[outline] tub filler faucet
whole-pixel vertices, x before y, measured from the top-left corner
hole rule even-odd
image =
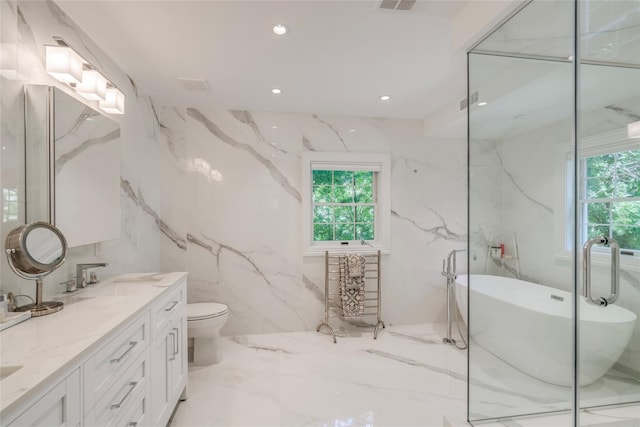
[[[87,276],[89,268],[105,267],[109,264],[105,263],[82,263],[76,265],[76,288],[83,288],[87,285],[99,283],[94,273]]]
[[[457,250],[452,250],[448,255],[446,259],[443,259],[443,269],[441,273],[447,280],[447,337],[443,338],[443,342],[447,344],[453,345],[460,349],[466,349],[467,347],[466,342],[463,335],[460,331],[459,318],[457,322],[458,331],[464,343],[464,346],[458,346],[452,336],[452,321],[451,317],[452,311],[456,311],[455,288],[455,280],[457,276],[457,253],[469,251],[466,249],[461,249]],[[473,260],[477,260],[477,255],[474,250],[470,250]]]

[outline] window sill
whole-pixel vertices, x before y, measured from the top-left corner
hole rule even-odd
[[[302,256],[324,256],[325,252],[327,251],[331,253],[347,253],[370,254],[375,254],[379,249],[382,255],[387,255],[391,253],[390,249],[384,247],[380,245],[375,245],[371,246],[367,245],[338,245],[332,246],[326,245],[328,246],[314,246],[306,249]]]

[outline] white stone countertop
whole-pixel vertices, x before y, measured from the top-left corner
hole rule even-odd
[[[10,367],[22,367],[0,381],[0,421],[26,402],[60,375],[99,348],[111,334],[129,321],[134,319],[153,303],[163,293],[186,277],[186,272],[129,274],[114,277],[75,292],[46,299],[64,301],[64,309],[56,313],[39,317],[34,317],[0,332],[0,369],[5,375]]]

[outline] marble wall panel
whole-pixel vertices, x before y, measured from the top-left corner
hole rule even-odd
[[[440,274],[442,260],[451,249],[464,247],[466,238],[466,143],[462,140],[435,140],[422,137],[421,121],[376,119],[284,113],[187,109],[188,224],[187,247],[187,263],[189,274],[189,300],[194,301],[220,301],[230,306],[230,319],[222,333],[231,334],[302,330],[311,330],[319,324],[324,312],[324,262],[322,257],[303,257],[301,229],[301,154],[304,150],[343,152],[390,152],[392,156],[392,254],[383,256],[383,320],[389,323],[409,323],[442,321],[445,303],[444,280]],[[337,321],[335,326],[346,326]]]
[[[60,36],[81,55],[95,66],[126,94],[126,115],[112,117],[120,123],[122,134],[121,173],[121,237],[115,240],[73,248],[68,252],[66,261],[61,268],[45,279],[44,293],[46,297],[64,289],[56,283],[72,278],[75,263],[101,261],[108,262],[109,266],[98,273],[99,277],[134,271],[158,271],[160,267],[160,244],[164,235],[161,230],[160,207],[161,189],[158,184],[160,175],[159,126],[148,98],[116,63],[107,55],[51,1],[18,1],[0,0],[2,37],[2,91],[0,97],[2,108],[2,145],[8,148],[2,151],[21,151],[23,138],[16,133],[22,116],[21,107],[22,89],[25,84],[42,84],[56,86],[73,96],[73,92],[47,75],[44,70],[44,45],[54,43],[53,36]],[[2,189],[18,187],[20,207],[24,205],[24,183],[19,181],[24,174],[18,163],[8,156],[2,155]],[[13,275],[3,256],[0,262],[1,288],[3,292],[23,293],[33,296],[36,286]],[[2,242],[9,231],[24,222],[24,215],[17,220],[5,221],[0,224]],[[28,302],[20,299],[19,304]],[[82,103],[86,101],[76,96]]]

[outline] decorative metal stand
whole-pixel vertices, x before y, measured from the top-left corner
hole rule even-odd
[[[333,342],[337,343],[336,335],[329,323],[329,317],[343,317],[342,305],[339,294],[339,283],[340,275],[339,260],[345,254],[329,254],[329,252],[325,252],[325,310],[324,321],[315,329],[318,333],[322,328],[326,328],[333,338]],[[381,281],[380,268],[381,254],[378,250],[377,253],[367,254],[361,254],[365,259],[365,308],[363,316],[377,315],[377,322],[374,329],[374,339],[377,339],[378,331],[386,327],[381,318]]]
[[[15,274],[24,279],[36,281],[36,296],[35,303],[17,307],[16,311],[22,312],[30,311],[32,317],[36,317],[54,313],[63,309],[63,303],[58,301],[42,301],[43,293],[43,277],[49,274],[60,266],[65,260],[67,244],[66,240],[60,231],[50,224],[43,222],[36,222],[18,227],[8,234],[5,244],[5,250],[9,266]],[[32,242],[27,241],[30,233],[37,235]]]

